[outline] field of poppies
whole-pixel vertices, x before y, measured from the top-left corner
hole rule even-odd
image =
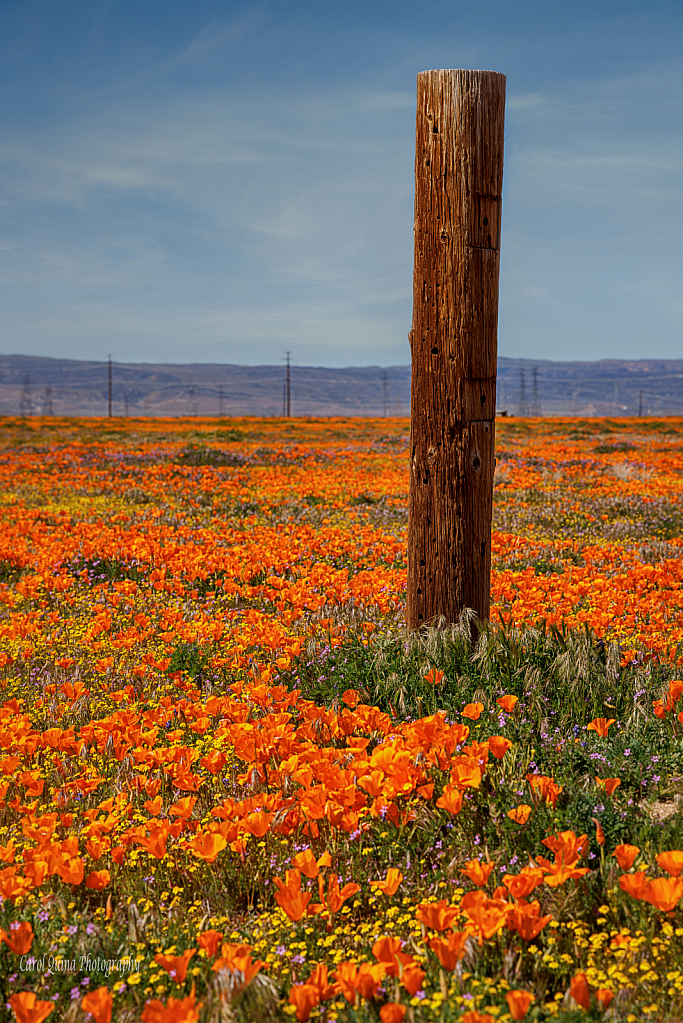
[[[683,419],[498,420],[494,505],[492,622],[473,632],[468,619],[409,635],[404,627],[408,428],[407,420],[27,419],[2,419],[0,472],[0,1020],[163,1023],[336,1020],[346,1023],[500,1023],[511,1020],[681,1021],[683,1008]]]

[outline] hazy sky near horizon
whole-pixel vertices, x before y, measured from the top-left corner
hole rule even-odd
[[[415,74],[429,68],[487,68],[508,75],[498,354],[511,357],[565,359],[683,357],[683,2],[677,0],[344,0],[191,0],[0,0],[0,352],[57,357],[175,362],[278,363],[287,349],[299,365],[394,365],[408,362],[412,300]]]

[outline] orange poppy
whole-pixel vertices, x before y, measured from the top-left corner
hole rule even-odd
[[[466,950],[466,944],[471,932],[467,930],[449,933],[446,937],[434,937],[428,942],[429,946],[436,954],[443,968],[450,971],[454,969],[457,964],[464,955]]]
[[[504,712],[510,714],[514,710],[519,698],[513,695],[505,695],[502,697],[497,699],[496,703],[502,708]]]
[[[217,954],[219,945],[223,937],[223,933],[212,929],[203,932],[198,935],[197,940],[198,945],[205,950],[208,956],[214,958]]]
[[[113,999],[112,995],[107,986],[103,986],[87,993],[81,1001],[81,1007],[83,1011],[92,1015],[94,1023],[110,1023],[112,1017]]]
[[[468,877],[477,886],[484,886],[487,882],[494,867],[493,861],[483,862],[479,860],[472,860],[467,862],[465,868],[460,868],[460,873]]]
[[[637,846],[625,844],[618,844],[615,848],[613,855],[617,858],[618,865],[623,870],[629,870],[633,864],[640,850]]]
[[[579,1006],[586,1010],[590,1010],[590,993],[585,972],[579,972],[570,980],[570,995]]]
[[[190,960],[196,952],[196,948],[186,950],[181,956],[176,955],[168,956],[164,954],[158,953],[154,956],[154,961],[163,968],[176,983],[183,984],[185,980]]]
[[[606,1011],[614,997],[614,993],[607,989],[601,988],[595,992],[596,999],[600,1005],[602,1011]]]
[[[656,878],[645,885],[640,894],[640,899],[653,905],[658,909],[667,913],[674,909],[683,894],[683,878],[675,877],[668,878]]]
[[[436,807],[445,809],[452,814],[456,814],[460,812],[462,805],[463,796],[460,790],[450,785],[446,785],[441,796],[436,802]]]
[[[484,705],[478,701],[473,703],[468,703],[461,712],[462,716],[475,721],[479,719],[484,709]]]
[[[621,778],[610,778],[602,779],[596,776],[596,784],[600,787],[604,787],[607,795],[611,796],[614,792],[621,784]]]
[[[388,868],[387,874],[385,880],[377,882],[376,886],[380,891],[389,896],[393,896],[396,892],[403,879],[403,874],[396,868]]]
[[[528,992],[521,990],[509,990],[505,996],[510,1014],[513,1020],[518,1021],[523,1020],[527,1013],[530,1006],[535,1000],[535,996]]]
[[[441,683],[444,677],[444,672],[439,670],[433,667],[424,677],[426,681],[433,685],[437,685]]]
[[[641,899],[643,891],[647,886],[649,882],[645,870],[629,874],[625,874],[620,877],[619,884],[620,888],[628,894],[637,899]]]
[[[402,1023],[407,1011],[406,1007],[394,1002],[388,1002],[380,1008],[379,1013],[381,1023]]]
[[[85,887],[96,890],[101,890],[109,884],[110,880],[110,872],[106,869],[102,869],[102,870],[90,872],[85,881]]]
[[[683,851],[677,850],[673,850],[663,852],[656,856],[656,860],[659,866],[668,873],[671,877],[678,877],[683,870]]]
[[[502,759],[507,751],[513,745],[510,740],[501,736],[495,735],[489,737],[488,742],[491,752],[496,759]]]
[[[299,1023],[304,1023],[309,1019],[311,1011],[319,1004],[320,999],[318,993],[313,986],[306,984],[298,984],[292,986],[289,993],[289,1003],[295,1007],[296,1011],[296,1018]]]
[[[507,812],[507,817],[516,823],[522,825],[526,824],[532,812],[531,806],[524,804],[520,804],[520,805],[512,809]]]
[[[602,717],[592,720],[587,726],[587,730],[593,730],[601,737],[607,737],[611,724],[615,723],[615,719],[609,719]]]
[[[207,863],[214,863],[220,853],[228,844],[226,838],[218,832],[201,832],[187,843],[187,847],[193,854],[193,855]]]
[[[524,899],[537,887],[543,883],[544,871],[540,868],[525,867],[516,875],[504,875],[503,879],[503,883],[510,892],[514,899]]]
[[[8,1001],[13,1010],[18,1023],[40,1023],[47,1018],[56,1006],[53,1002],[38,1000],[35,992],[23,991],[9,997]]]
[[[170,996],[165,1005],[158,999],[148,1001],[142,1011],[140,1017],[141,1023],[198,1023],[203,1003],[195,1001],[194,984],[190,994],[180,1000]]]
[[[30,922],[26,921],[19,923],[15,923],[10,924],[9,935],[4,929],[0,928],[0,942],[4,942],[11,951],[18,955],[23,955],[29,952],[33,942],[34,933]]]
[[[419,922],[429,929],[441,932],[451,927],[453,922],[459,914],[458,908],[449,905],[446,900],[441,900],[436,903],[420,903],[416,911],[416,917]]]

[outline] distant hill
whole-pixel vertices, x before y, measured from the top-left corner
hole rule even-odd
[[[683,360],[604,360],[593,362],[562,362],[499,358],[497,409],[513,415],[637,415],[641,407],[644,415],[683,415]],[[283,415],[284,366],[245,366],[225,364],[112,364],[112,414],[174,416],[183,415]],[[0,354],[0,415],[44,414],[89,416],[107,414],[107,363]],[[351,367],[340,369],[291,365],[291,412],[297,416],[408,416],[410,411],[410,366]]]

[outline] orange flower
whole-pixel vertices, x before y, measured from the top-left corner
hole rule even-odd
[[[96,890],[101,890],[109,884],[110,880],[110,872],[106,869],[91,872],[87,877],[85,881],[85,887]]]
[[[441,932],[451,927],[453,922],[459,914],[458,908],[449,905],[446,900],[441,900],[436,903],[423,903],[419,904],[416,912],[416,919],[427,928]]]
[[[147,1002],[140,1016],[141,1023],[198,1023],[203,1002],[196,1003],[195,998],[194,985],[191,994],[182,999],[176,999],[170,995],[165,1006],[160,1000],[156,999]]]
[[[462,792],[458,789],[450,785],[446,785],[441,796],[436,802],[437,807],[445,809],[452,814],[458,814],[462,807]]]
[[[608,796],[612,795],[616,789],[621,783],[621,778],[610,778],[602,779],[596,776],[596,784],[600,787],[604,787]]]
[[[417,963],[412,962],[405,965],[401,975],[401,983],[413,998],[421,988],[424,978],[426,975],[426,971],[422,970]]]
[[[643,892],[649,883],[645,871],[639,871],[632,874],[625,874],[620,877],[619,882],[620,888],[628,894],[637,899],[643,898]]]
[[[286,883],[278,877],[273,878],[278,889],[275,895],[275,899],[291,920],[297,922],[303,917],[305,913],[312,896],[309,892],[302,892],[300,886],[300,873],[298,869],[286,870]]]
[[[196,948],[186,950],[181,956],[169,956],[159,953],[154,956],[154,960],[169,974],[169,977],[179,984],[184,983],[187,973],[189,962],[196,952]]]
[[[444,676],[444,672],[436,669],[437,668],[432,668],[424,677],[426,681],[434,685],[440,684]]]
[[[495,735],[489,737],[488,742],[491,752],[496,759],[502,759],[507,751],[512,747],[512,742],[508,739],[501,736]]]
[[[355,963],[347,962],[340,963],[334,975],[343,995],[348,1002],[354,1003],[356,999],[356,993],[365,998],[373,998],[386,972],[386,966],[382,963],[371,964],[366,962],[362,963],[357,967]]]
[[[56,1005],[52,1002],[38,1000],[36,994],[32,992],[24,991],[12,995],[8,1000],[13,1010],[18,1023],[40,1023],[48,1017]]]
[[[592,720],[587,726],[587,730],[593,730],[601,737],[607,737],[611,724],[615,723],[615,719],[609,719],[602,717]]]
[[[613,992],[603,988],[596,990],[595,995],[596,999],[600,1005],[602,1011],[606,1011],[608,1008],[614,996]]]
[[[656,717],[663,720],[666,716],[666,711],[664,707],[662,699],[658,699],[653,701],[653,712]]]
[[[521,990],[509,990],[505,996],[512,1019],[518,1021],[523,1020],[527,1013],[530,1006],[535,1000],[535,996],[528,992]]]
[[[388,1002],[380,1008],[379,1014],[381,1023],[402,1023],[407,1010],[405,1006],[399,1004],[394,1002]]]
[[[31,923],[27,921],[19,923],[13,922],[10,926],[9,934],[0,927],[0,942],[4,942],[11,951],[18,955],[23,955],[29,952],[32,945],[34,934]]]
[[[534,940],[538,935],[552,919],[552,915],[540,916],[540,905],[536,900],[531,903],[519,903],[512,908],[508,915],[507,924],[508,929],[517,931],[521,938],[526,941]]]
[[[522,825],[526,824],[532,812],[531,806],[524,804],[520,804],[519,806],[508,811],[507,814],[508,818],[512,820],[516,823]]]
[[[223,933],[215,930],[207,930],[198,935],[197,940],[199,946],[204,949],[209,957],[216,957],[219,945],[223,937]]]
[[[495,1023],[494,1017],[488,1013],[481,1013],[476,1010],[471,1010],[460,1017],[459,1023]]]
[[[467,862],[465,868],[460,868],[460,873],[468,877],[477,886],[484,886],[487,882],[494,867],[493,862],[483,862],[479,860],[472,860]]]
[[[656,856],[656,861],[660,867],[673,877],[678,877],[683,869],[683,851],[676,850],[666,851]]]
[[[629,870],[633,864],[640,850],[637,846],[625,844],[620,844],[616,846],[613,854],[617,859],[619,867],[623,870]]]
[[[315,878],[318,874],[321,867],[331,865],[331,860],[329,853],[325,852],[316,862],[315,856],[309,848],[293,856],[292,862],[294,867],[298,869],[306,876],[311,879]]]
[[[504,875],[503,882],[515,899],[524,899],[537,887],[543,883],[543,877],[544,873],[542,868],[525,867],[516,875]]]
[[[295,1006],[296,1010],[296,1018],[300,1023],[304,1023],[309,1019],[312,1009],[319,1004],[319,1000],[318,995],[314,988],[305,984],[293,985],[289,993],[289,1003]]]
[[[590,994],[587,979],[585,972],[579,972],[571,979],[570,986],[570,995],[579,1006],[586,1010],[590,1010]]]
[[[359,693],[354,689],[347,689],[342,695],[342,701],[349,707],[353,709],[357,704],[359,699]]]
[[[429,946],[435,953],[444,969],[452,971],[465,954],[466,944],[471,932],[467,930],[449,933],[446,937],[434,937],[428,942]]]
[[[683,894],[683,878],[657,878],[649,882],[641,891],[640,899],[653,905],[658,909],[665,912],[669,912],[674,909]],[[630,877],[635,875],[625,875]]]
[[[393,896],[396,892],[403,879],[402,873],[396,868],[388,868],[387,874],[385,880],[377,882],[376,886],[380,891],[389,896]]]
[[[484,939],[488,940],[505,925],[508,914],[513,908],[507,902],[501,899],[489,899],[480,891],[474,891],[466,894],[461,903],[461,910],[468,916],[476,931],[481,946]]]
[[[591,820],[595,824],[596,830],[596,840],[599,845],[604,846],[605,842],[605,836],[604,831],[601,824],[597,818],[592,817]]]
[[[551,777],[535,774],[528,773],[525,777],[533,789],[539,792],[540,796],[545,799],[546,803],[555,807],[559,795],[563,790],[563,786],[559,786]]]
[[[412,956],[402,952],[402,940],[397,937],[384,936],[373,943],[372,952],[376,959],[384,965],[386,973],[390,976],[396,977],[400,975],[404,967],[413,961]]]
[[[201,832],[187,843],[187,848],[197,857],[208,863],[214,863],[220,853],[228,844],[226,838],[221,834],[217,832]]]
[[[514,709],[518,701],[518,697],[513,695],[505,695],[502,697],[497,699],[496,703],[502,708],[504,712],[510,714]]]
[[[95,1023],[110,1023],[112,1016],[113,1000],[112,995],[107,986],[103,986],[86,994],[81,1001],[81,1007],[84,1012],[91,1014]]]
[[[470,703],[465,706],[461,712],[462,715],[474,721],[478,720],[485,707],[482,703],[477,702],[475,703]]]

